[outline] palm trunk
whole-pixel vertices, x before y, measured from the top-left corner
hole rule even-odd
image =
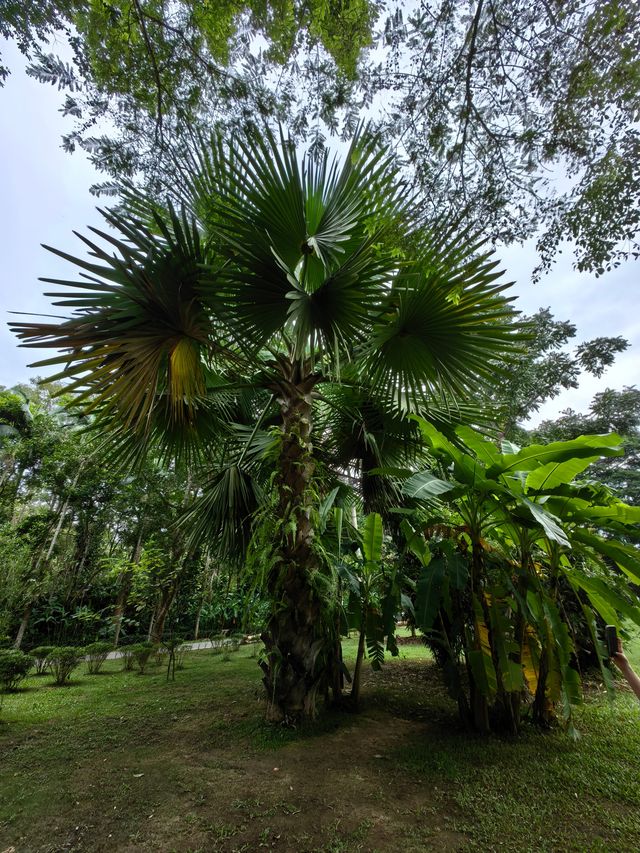
[[[269,582],[269,592],[273,601],[273,611],[262,637],[267,653],[261,664],[268,699],[267,718],[273,721],[293,722],[316,715],[316,695],[326,688],[331,650],[327,648],[327,632],[322,622],[321,605],[309,581],[318,564],[313,546],[314,530],[311,515],[312,504],[311,485],[314,467],[310,437],[312,425],[312,390],[318,378],[306,372],[301,378],[298,366],[282,358],[280,365],[284,378],[277,388],[282,416],[282,435],[276,483],[278,498],[278,523],[281,532],[277,550],[278,562]]]

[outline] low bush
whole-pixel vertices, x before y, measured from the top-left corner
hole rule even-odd
[[[134,652],[138,644],[129,644],[120,648],[121,654],[122,654],[123,668],[126,671],[132,671],[135,664]]]
[[[84,652],[87,659],[87,674],[98,674],[113,647],[110,642],[95,642],[85,647]]]
[[[4,691],[14,691],[18,686],[26,677],[33,662],[31,656],[25,654],[19,650],[13,649],[0,650],[0,685]]]
[[[240,645],[240,641],[236,638],[232,636],[224,639],[223,643],[222,654],[222,661],[228,662],[231,658],[231,653],[239,651]]]
[[[130,647],[132,650],[134,662],[138,667],[140,674],[143,674],[151,656],[156,651],[156,646],[150,642],[143,642]]]
[[[37,675],[44,675],[50,667],[49,656],[55,647],[51,646],[40,646],[31,650],[30,654],[34,660]]]
[[[72,672],[79,664],[82,658],[83,649],[78,647],[54,647],[49,656],[50,665],[54,678],[55,685],[64,685],[70,678]]]
[[[0,649],[7,649],[11,648],[13,644],[11,639],[8,635],[0,634]]]
[[[225,637],[221,634],[217,634],[212,637],[212,650],[213,654],[217,656],[222,654],[224,650],[224,645]]]
[[[182,643],[175,649],[175,662],[176,668],[180,670],[184,668],[185,659],[187,654],[191,649],[189,643]]]

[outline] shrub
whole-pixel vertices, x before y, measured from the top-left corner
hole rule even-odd
[[[82,649],[77,647],[56,647],[52,649],[49,657],[50,665],[54,675],[54,683],[58,685],[63,685],[69,680],[72,672],[79,664],[82,658]]]
[[[224,639],[224,635],[218,634],[213,636],[211,641],[213,646],[212,651],[215,656],[219,655],[223,653]]]
[[[185,643],[180,642],[182,643],[176,648],[175,653],[175,662],[176,668],[180,670],[184,668],[184,664],[186,655],[190,650],[190,645]]]
[[[131,647],[133,650],[133,657],[135,662],[138,667],[140,674],[143,674],[151,656],[154,652],[156,647],[152,642],[142,642]]]
[[[122,646],[120,650],[122,654],[123,668],[126,671],[132,671],[135,664],[135,659],[134,654],[137,644],[129,644],[131,645]]]
[[[30,653],[34,660],[37,675],[43,675],[50,667],[49,657],[54,648],[53,646],[41,646],[32,649]]]
[[[98,674],[113,647],[110,642],[95,642],[85,647],[84,651],[87,658],[87,674]]]
[[[10,650],[0,650],[0,684],[5,691],[14,691],[25,678],[33,662],[31,657],[18,650],[12,649]]]
[[[0,649],[7,649],[11,648],[13,644],[11,639],[8,635],[0,634]]]
[[[224,638],[223,644],[222,657],[222,661],[228,662],[231,658],[231,652],[237,652],[240,647],[240,643],[238,639],[234,637]]]

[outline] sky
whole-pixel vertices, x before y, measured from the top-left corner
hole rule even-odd
[[[11,318],[10,311],[56,314],[42,292],[53,288],[38,281],[39,276],[66,278],[73,276],[73,267],[40,247],[43,243],[73,254],[85,254],[81,242],[72,233],[74,229],[86,234],[88,225],[101,227],[103,221],[95,206],[108,203],[90,195],[89,186],[105,178],[94,170],[83,153],[65,154],[61,147],[61,136],[71,125],[59,112],[63,94],[26,76],[22,57],[12,44],[1,45],[3,57],[13,72],[0,90],[0,247],[2,270],[0,277],[0,384],[9,387],[46,371],[27,368],[28,363],[53,354],[48,351],[34,351],[18,347],[6,324]],[[594,394],[608,387],[615,388],[637,384],[640,379],[640,290],[637,285],[639,262],[629,262],[600,278],[573,270],[569,246],[550,272],[538,285],[531,282],[531,272],[538,262],[533,243],[522,246],[504,247],[499,254],[518,299],[516,307],[525,313],[533,313],[540,307],[549,307],[556,318],[573,322],[577,327],[576,343],[598,336],[624,336],[632,345],[599,380],[583,374],[579,389],[566,392],[545,404],[530,425],[544,418],[552,418],[568,407],[585,412]]]

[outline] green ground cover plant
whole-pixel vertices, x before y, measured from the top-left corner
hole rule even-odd
[[[118,659],[105,662],[108,678],[84,678],[62,692],[33,677],[26,680],[27,691],[5,696],[0,735],[0,850],[13,845],[18,850],[84,849],[253,851],[264,849],[321,853],[340,851],[509,850],[513,851],[594,850],[628,851],[640,845],[640,788],[635,758],[640,750],[640,704],[622,688],[611,702],[596,682],[575,712],[576,741],[558,729],[544,733],[525,723],[520,737],[479,738],[460,729],[455,703],[449,698],[425,645],[408,643],[408,632],[400,631],[399,654],[376,673],[365,663],[362,680],[361,715],[335,711],[313,726],[290,730],[265,725],[259,679],[250,647],[244,646],[226,663],[209,652],[194,652],[179,679],[167,683],[164,669],[154,667],[144,679],[122,669]],[[353,665],[358,641],[355,636],[344,641],[345,659]],[[634,666],[640,664],[640,643],[628,648]]]

